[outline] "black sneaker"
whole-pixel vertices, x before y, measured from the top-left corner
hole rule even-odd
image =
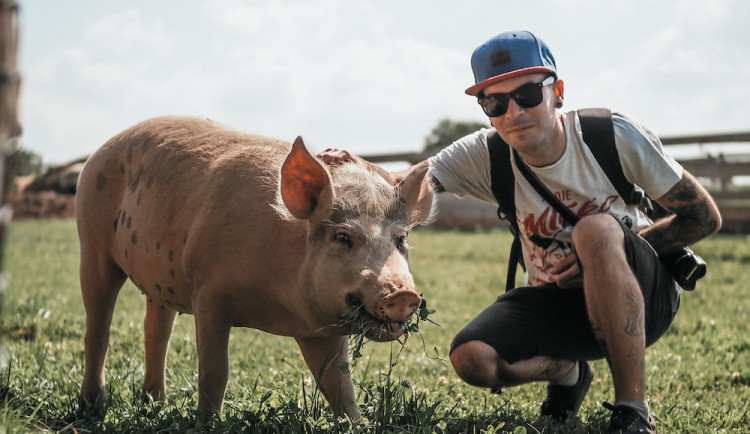
[[[567,420],[571,415],[576,415],[585,397],[593,378],[593,369],[588,361],[578,361],[579,377],[575,385],[571,386],[565,386],[549,384],[548,389],[547,396],[541,407],[540,416],[546,416],[554,419],[560,422]]]
[[[603,402],[603,406],[607,409],[613,412],[611,417],[609,426],[605,432],[607,434],[649,433],[650,434],[656,434],[655,421],[649,416],[648,420],[644,419],[635,409],[624,405],[615,406],[607,402]]]

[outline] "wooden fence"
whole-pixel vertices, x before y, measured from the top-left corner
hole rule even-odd
[[[706,155],[699,158],[679,160],[683,167],[698,178],[711,192],[719,205],[723,219],[722,231],[729,233],[750,233],[750,179],[748,183],[737,182],[743,177],[750,177],[750,132],[672,137],[664,137],[660,139],[665,146],[682,145],[695,146],[698,150],[702,145],[722,144],[722,147],[736,151],[728,154]],[[457,198],[451,195],[440,195],[438,220],[433,225],[441,227],[464,228],[487,228],[505,225],[495,215],[496,207],[472,198]],[[435,152],[427,153],[407,153],[380,155],[363,155],[362,157],[374,163],[403,162],[414,164],[432,156]]]

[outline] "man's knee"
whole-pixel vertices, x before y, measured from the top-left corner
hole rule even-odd
[[[498,365],[499,357],[496,351],[492,347],[485,343],[477,340],[473,340],[464,343],[454,348],[450,355],[451,362],[456,372],[462,380],[472,385],[482,387],[491,387],[498,386]]]
[[[461,379],[473,386],[484,387],[496,387],[506,385],[506,379],[503,373],[503,366],[508,365],[491,346],[481,341],[474,340],[466,342],[454,348],[450,355],[451,362],[456,372]]]
[[[624,235],[622,227],[614,217],[608,214],[595,214],[581,219],[573,229],[572,237],[573,243],[580,258],[589,254],[598,257],[615,247],[619,247],[624,254]]]

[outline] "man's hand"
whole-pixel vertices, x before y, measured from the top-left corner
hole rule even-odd
[[[398,180],[395,179],[391,174],[381,167],[375,164],[370,163],[363,159],[345,150],[341,150],[334,148],[328,148],[316,155],[322,161],[329,166],[337,166],[341,164],[360,161],[369,166],[371,171],[372,170],[377,173],[391,185],[396,185]]]
[[[558,261],[551,267],[549,274],[551,281],[562,288],[573,287],[582,287],[583,283],[583,278],[576,253],[571,253]]]

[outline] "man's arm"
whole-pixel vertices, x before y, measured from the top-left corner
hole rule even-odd
[[[660,255],[675,252],[681,248],[694,243],[718,231],[721,226],[721,216],[717,206],[713,199],[701,184],[687,171],[683,171],[682,179],[663,196],[655,200],[660,204],[675,214],[658,220],[651,226],[640,232],[641,236],[649,242]]]

